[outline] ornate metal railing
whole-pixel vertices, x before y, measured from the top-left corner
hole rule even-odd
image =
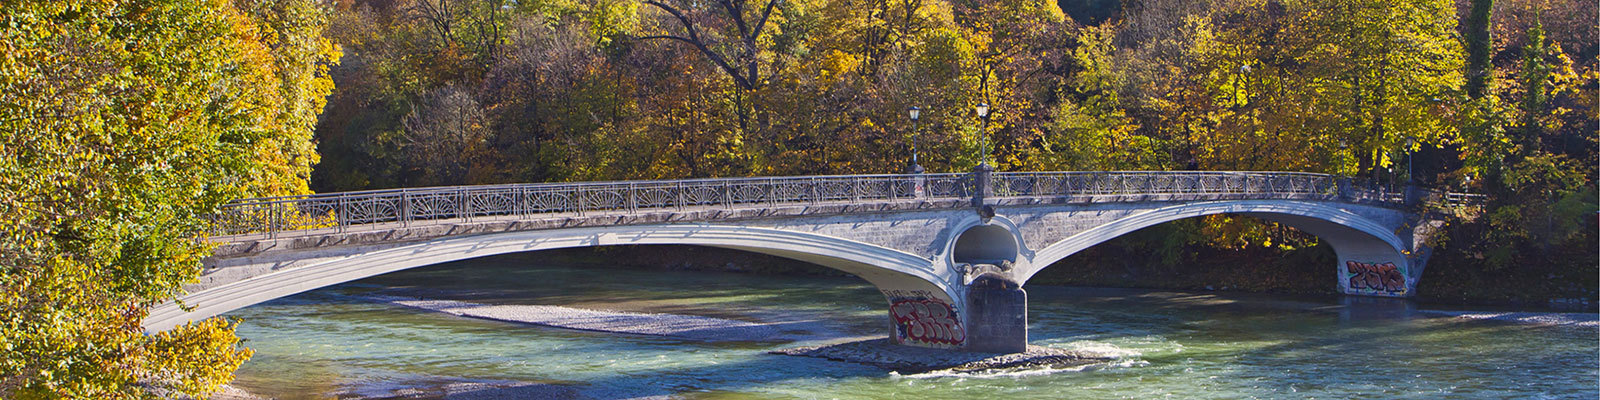
[[[545,216],[620,215],[651,211],[705,209],[747,209],[809,204],[877,202],[916,199],[968,199],[975,194],[977,186],[975,174],[940,174],[820,176],[494,185],[399,189],[248,199],[228,203],[213,219],[214,235],[267,234],[329,228],[342,231],[355,227],[402,226],[420,221],[506,219]],[[992,173],[986,197],[1010,197],[1186,194],[1227,196],[1233,198],[1289,198],[1308,195],[1338,196],[1348,201],[1396,203],[1403,200],[1384,190],[1363,189],[1341,184],[1342,176],[1286,172],[1211,172],[1188,171],[1112,172],[1022,172]]]
[[[551,183],[415,188],[351,192],[239,200],[225,205],[213,219],[213,234],[219,236],[347,227],[390,223],[407,224],[418,221],[449,219],[465,220],[542,215],[626,214],[642,211],[717,208],[754,208],[813,203],[888,201],[914,198],[969,198],[972,183],[967,174],[925,174],[921,175],[871,175],[709,179],[571,183]]]
[[[1307,194],[1338,195],[1339,191],[1338,176],[1321,174],[1284,172],[1223,172],[1201,171],[1118,171],[1114,172],[1017,172],[995,173],[993,195],[998,196],[1084,195],[1156,195],[1201,194],[1274,195]]]
[[[1477,194],[1450,192],[1446,192],[1441,195],[1440,202],[1445,208],[1456,208],[1480,206],[1487,202],[1487,196],[1481,194]]]

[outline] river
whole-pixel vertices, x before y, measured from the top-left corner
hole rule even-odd
[[[1028,287],[1031,344],[1094,351],[1115,357],[1112,362],[1080,370],[1028,370],[969,375],[902,375],[851,363],[765,354],[770,350],[887,334],[884,297],[860,279],[570,267],[542,264],[527,255],[461,261],[380,276],[260,304],[226,314],[243,320],[238,332],[257,353],[238,372],[234,385],[259,395],[283,399],[395,395],[399,389],[461,381],[549,383],[588,398],[624,398],[668,395],[694,399],[790,398],[866,399],[889,398],[1273,398],[1600,398],[1600,337],[1594,327],[1523,325],[1442,317],[1391,304],[1342,304],[1339,299],[1118,289]],[[707,343],[659,337],[575,331],[465,318],[368,300],[361,295],[390,288],[420,288],[450,293],[454,299],[490,304],[556,305],[607,310],[687,314],[773,323],[792,341]]]

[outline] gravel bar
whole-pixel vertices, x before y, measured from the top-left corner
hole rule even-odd
[[[779,330],[767,325],[743,321],[686,315],[620,312],[540,305],[490,305],[448,300],[430,300],[406,297],[379,295],[363,296],[372,300],[466,317],[530,324],[569,329],[604,332],[662,336],[703,341],[759,341],[771,339],[778,335]]]

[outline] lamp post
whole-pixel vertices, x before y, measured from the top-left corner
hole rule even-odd
[[[1414,155],[1411,148],[1414,146],[1414,138],[1409,136],[1406,138],[1406,151],[1408,164],[1407,173],[1407,183],[1409,187],[1414,183],[1413,175],[1413,161]]]
[[[1345,170],[1344,169],[1347,165],[1343,163],[1349,162],[1345,159],[1349,147],[1346,139],[1342,138],[1339,141],[1339,149],[1337,161],[1340,164],[1338,170],[1341,175],[1343,175]],[[1357,170],[1350,176],[1358,176],[1360,172]]]
[[[908,171],[913,174],[919,174],[924,173],[925,169],[919,164],[917,145],[920,136],[919,123],[920,107],[913,106],[909,108],[908,113],[910,118],[913,123],[912,153],[911,164]]]
[[[974,168],[974,186],[975,192],[972,197],[972,204],[985,223],[993,216],[993,209],[984,203],[984,199],[990,193],[990,179],[994,168],[987,163],[988,152],[986,127],[989,116],[989,106],[985,103],[980,103],[974,108],[981,119],[980,132],[982,144],[980,148],[980,164]]]
[[[981,140],[980,167],[988,167],[987,160],[988,153],[986,128],[989,117],[989,107],[987,103],[980,103],[974,108],[981,119],[980,132]]]

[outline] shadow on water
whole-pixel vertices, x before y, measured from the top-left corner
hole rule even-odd
[[[1395,321],[1415,318],[1419,317],[1417,303],[1411,299],[1358,296],[1345,296],[1340,298],[1339,320],[1344,323],[1358,323]]]

